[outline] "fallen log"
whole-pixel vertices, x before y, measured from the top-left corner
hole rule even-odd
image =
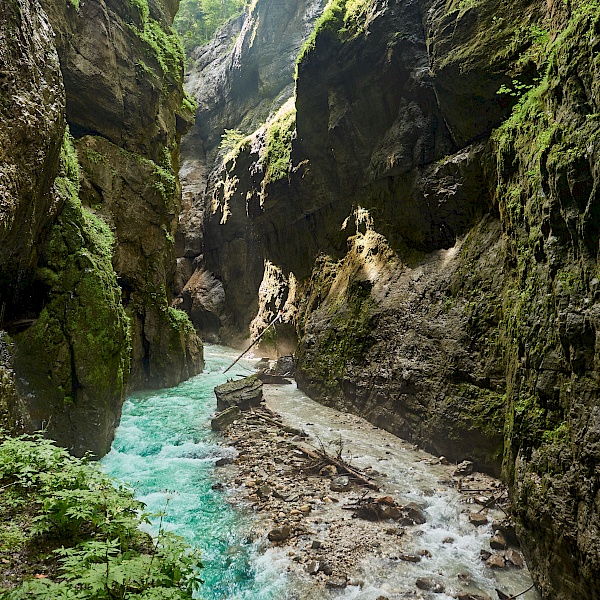
[[[305,455],[312,459],[326,462],[335,466],[340,473],[346,473],[362,485],[378,492],[380,489],[373,481],[363,474],[340,459],[332,457],[325,452],[318,450],[310,450],[299,444],[294,444],[295,448]]]
[[[281,385],[282,384],[287,385],[292,383],[290,379],[279,375],[275,375],[268,373],[264,371],[260,371],[257,376],[265,384],[277,384]]]
[[[277,427],[286,432],[301,437],[308,437],[308,434],[302,430],[286,425],[282,422],[276,419],[271,418],[256,411],[252,411],[252,415],[272,425]]]

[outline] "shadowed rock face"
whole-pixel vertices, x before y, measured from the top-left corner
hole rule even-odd
[[[268,323],[281,308],[287,321],[272,338],[273,346],[290,339],[290,323],[294,323],[299,341],[296,355],[298,384],[317,400],[367,416],[372,422],[454,459],[473,459],[477,467],[503,474],[510,484],[518,531],[535,578],[545,598],[599,597],[600,541],[599,513],[598,334],[599,154],[598,9],[588,3],[536,5],[525,0],[509,7],[496,0],[472,3],[373,1],[355,18],[344,19],[344,10],[330,13],[299,63],[293,132],[286,137],[286,116],[273,119],[229,153],[207,181],[201,266],[221,281],[218,317],[223,335]],[[277,149],[274,133],[285,141]]]
[[[202,346],[185,315],[169,306],[175,272],[174,239],[180,205],[179,168],[179,139],[193,117],[183,106],[183,55],[170,26],[178,2],[149,1],[147,12],[141,3],[102,0],[81,2],[78,8],[69,2],[3,0],[2,5],[0,64],[1,88],[0,245],[0,330],[6,327],[12,338],[2,340],[0,412],[13,428],[31,430],[47,428],[47,433],[78,456],[90,451],[98,457],[108,452],[127,389],[173,385],[202,368]],[[67,123],[74,140],[65,130]]]
[[[16,282],[20,273],[36,262],[36,245],[61,207],[50,192],[55,174],[58,169],[60,149],[63,135],[65,94],[51,28],[47,18],[37,2],[24,4],[4,0],[0,6],[3,15],[0,31],[0,180],[0,297],[3,304],[10,296],[20,294]]]
[[[205,191],[210,174],[220,160],[218,149],[225,129],[237,129],[246,134],[254,131],[293,94],[295,61],[302,44],[309,34],[325,3],[321,0],[295,0],[288,2],[261,0],[253,5],[250,15],[243,15],[225,25],[212,42],[195,52],[185,86],[199,104],[195,124],[182,142],[182,163],[180,172],[184,191],[181,224],[177,250],[181,273],[203,272],[204,232]],[[243,265],[232,278],[238,280],[239,300],[237,307],[245,307],[239,314],[221,300],[217,300],[218,310],[214,310],[196,276],[185,289],[180,286],[182,300],[196,327],[210,337],[225,327],[236,337],[241,326],[256,314],[255,291],[262,277],[263,258],[260,252],[252,254],[251,260],[257,259],[252,270]],[[230,277],[221,275],[214,261],[209,266],[217,276],[215,290],[222,289]],[[233,253],[247,255],[245,244],[241,239]],[[212,240],[210,246],[220,245],[219,241]]]

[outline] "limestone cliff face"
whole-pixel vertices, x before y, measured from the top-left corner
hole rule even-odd
[[[546,598],[597,598],[600,590],[596,574],[600,570],[598,374],[598,163],[599,159],[598,3],[538,4],[524,0],[507,7],[498,0],[471,2],[374,1],[361,3],[331,2],[299,61],[295,101],[224,155],[222,167],[208,181],[204,235],[204,263],[220,283],[220,309],[240,331],[261,327],[282,308],[287,322],[275,335],[274,344],[291,340],[290,323],[294,323],[299,341],[296,357],[299,383],[313,398],[366,416],[375,423],[453,459],[473,458],[481,468],[502,473],[510,484],[519,533],[538,585]]]
[[[227,23],[211,43],[197,50],[193,57],[191,70],[187,76],[186,87],[199,104],[195,124],[183,140],[181,176],[184,190],[184,209],[181,220],[181,233],[177,241],[179,280],[176,290],[196,326],[201,329],[206,337],[215,337],[223,327],[233,335],[238,335],[240,326],[256,308],[255,289],[261,280],[256,281],[255,272],[249,273],[250,281],[246,282],[244,270],[230,277],[219,273],[219,267],[228,264],[227,260],[212,259],[205,255],[203,228],[206,187],[211,174],[235,141],[219,153],[224,130],[237,130],[242,137],[258,128],[293,95],[295,61],[301,45],[309,35],[316,19],[322,11],[325,0],[295,0],[289,1],[259,0],[252,4],[251,11]],[[236,308],[246,305],[242,317],[226,299],[236,291],[230,288],[227,295],[222,285],[241,276],[243,284],[235,286],[240,292],[240,302],[236,302]],[[259,252],[257,268],[261,271],[263,266],[262,257]],[[249,293],[245,297],[241,288],[248,289]],[[235,252],[246,252],[239,248]]]
[[[2,46],[2,176],[0,266],[2,281],[0,327],[5,326],[13,339],[3,338],[2,384],[4,408],[12,424],[25,429],[47,428],[47,434],[79,455],[90,450],[99,457],[108,451],[127,388],[172,385],[202,369],[202,347],[185,315],[169,306],[174,272],[174,239],[180,205],[179,166],[179,139],[191,122],[192,112],[182,90],[183,54],[171,26],[177,2],[44,1],[38,2],[3,1]]]

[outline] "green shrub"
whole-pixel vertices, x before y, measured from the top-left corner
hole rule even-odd
[[[56,576],[27,580],[14,590],[0,590],[2,600],[19,600],[23,598],[90,600],[128,599],[132,600],[189,599],[200,584],[199,571],[201,564],[198,551],[192,549],[176,536],[160,531],[157,539],[153,540],[139,530],[140,524],[150,522],[143,504],[135,499],[131,490],[117,485],[86,459],[77,459],[39,435],[5,438],[0,445],[0,487],[11,492],[0,499],[0,518],[21,523],[22,538],[13,543],[20,544],[37,571],[45,561],[57,560],[59,565]]]

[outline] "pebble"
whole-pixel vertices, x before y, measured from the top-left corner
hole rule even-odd
[[[306,570],[310,575],[315,575],[319,572],[321,565],[319,561],[312,561],[307,565]]]
[[[400,556],[399,554],[399,559],[404,561],[413,563],[417,563],[421,561],[421,557],[417,555],[411,554],[401,554]]]
[[[351,484],[349,478],[345,476],[340,476],[333,479],[330,485],[331,491],[337,492],[341,492],[346,491],[351,488]]]
[[[486,515],[481,513],[470,513],[469,515],[469,519],[470,523],[478,527],[484,525],[488,523],[488,519]]]
[[[272,529],[268,534],[268,539],[271,541],[278,542],[287,540],[290,536],[291,530],[290,526],[284,525],[283,527],[277,528]]]
[[[496,569],[502,569],[506,567],[504,556],[501,554],[492,554],[486,561],[486,565],[490,567]]]

